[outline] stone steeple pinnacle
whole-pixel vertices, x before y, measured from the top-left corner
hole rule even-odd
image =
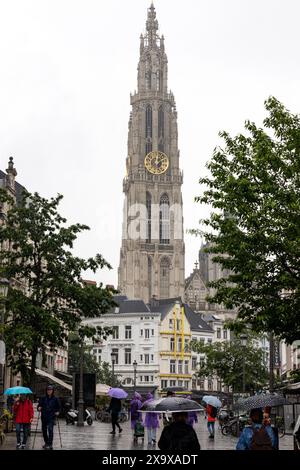
[[[152,2],[150,7],[148,10],[146,25],[146,28],[149,45],[150,47],[156,45],[156,41],[158,26],[158,22],[156,18],[156,13],[155,8],[153,2]]]

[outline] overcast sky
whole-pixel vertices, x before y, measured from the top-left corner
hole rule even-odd
[[[84,257],[100,252],[113,265],[113,270],[100,272],[95,280],[116,285],[121,240],[122,208],[123,204],[122,181],[125,173],[128,121],[130,109],[129,96],[136,88],[140,33],[144,31],[149,0],[0,0],[0,167],[5,170],[9,156],[13,155],[18,173],[18,181],[30,191],[37,191],[47,198],[61,192],[64,196],[61,210],[70,222],[86,223],[92,229],[82,235],[76,245],[76,253]],[[299,61],[300,41],[299,32],[300,0],[155,0],[160,33],[164,35],[169,64],[169,87],[173,92],[177,103],[181,164],[184,174],[183,192],[185,229],[197,227],[199,219],[208,211],[192,200],[200,191],[198,180],[205,170],[205,165],[219,141],[218,132],[225,129],[234,134],[242,131],[245,118],[261,124],[265,114],[263,102],[270,95],[274,95],[294,113],[300,112]],[[186,234],[186,276],[192,271],[200,243],[199,239]]]

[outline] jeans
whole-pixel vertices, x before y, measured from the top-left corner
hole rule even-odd
[[[47,446],[52,446],[53,440],[53,433],[54,419],[50,420],[48,420],[42,419],[42,430],[44,441]]]
[[[112,429],[115,434],[115,427],[117,426],[119,430],[121,429],[119,424],[118,422],[119,412],[113,412],[111,413],[112,421]]]
[[[30,423],[16,423],[16,428],[17,444],[21,444],[25,445],[27,441],[29,431],[30,427]],[[21,443],[21,433],[23,430],[23,439]]]
[[[151,444],[153,440],[156,441],[156,428],[147,428],[148,442],[149,446]]]
[[[208,420],[207,425],[207,427],[210,434],[210,435],[214,435],[214,430],[215,422],[209,422]]]

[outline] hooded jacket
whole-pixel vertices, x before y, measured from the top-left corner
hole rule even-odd
[[[20,400],[13,405],[13,412],[15,415],[15,422],[21,424],[30,423],[33,418],[34,414],[32,402],[28,399],[26,399],[23,401]]]

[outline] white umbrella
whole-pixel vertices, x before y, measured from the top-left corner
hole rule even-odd
[[[101,396],[106,396],[111,387],[105,384],[104,384],[98,383],[100,384],[96,384],[96,395]]]

